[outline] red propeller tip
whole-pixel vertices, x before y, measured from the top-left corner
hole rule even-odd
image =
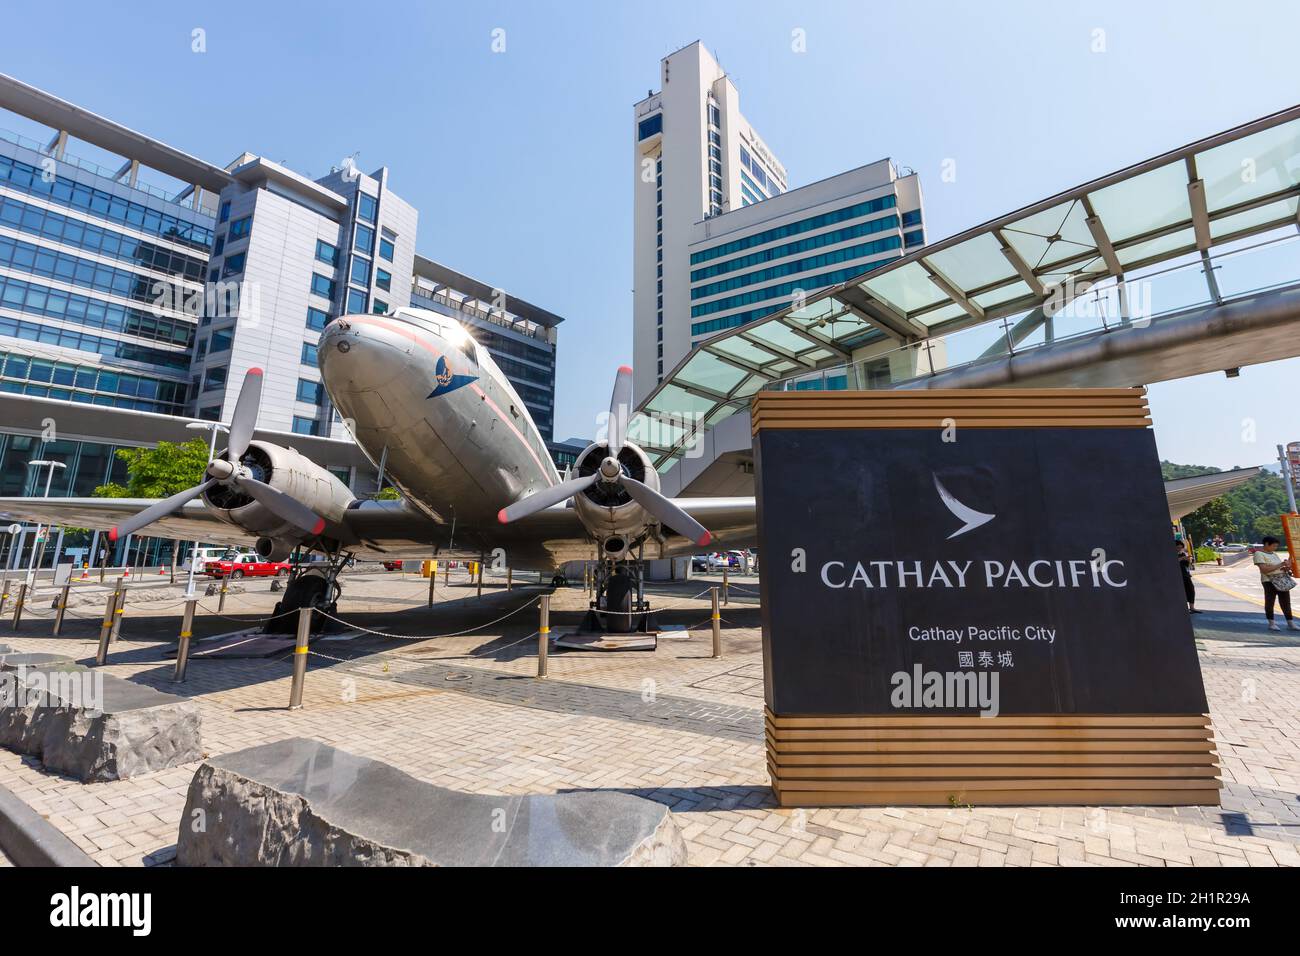
[[[258,367],[253,367],[248,370],[247,374],[250,375],[259,375],[259,376],[263,374],[263,370]]]
[[[711,532],[706,531],[697,543],[697,544],[702,547],[709,545],[712,540]]]
[[[117,527],[114,527],[109,530],[108,535],[108,539],[111,541],[116,541],[118,537],[118,531]]]
[[[318,518],[316,525],[313,528],[311,532],[313,535],[317,535],[321,534],[325,527],[326,523],[324,519]]]
[[[497,518],[500,523],[504,524],[508,523],[508,518],[505,509],[500,509],[497,515]]]
[[[620,374],[632,374],[633,371],[631,367],[626,365],[622,365],[618,370]]]

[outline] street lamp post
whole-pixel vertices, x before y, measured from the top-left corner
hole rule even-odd
[[[50,460],[33,460],[28,462],[28,467],[48,468],[43,497],[48,498],[55,469],[66,469],[66,463]],[[34,590],[38,547],[42,552],[41,543],[41,533],[42,525],[38,521],[31,558],[29,562],[28,579],[29,587]]]
[[[210,465],[215,455],[215,446],[218,434],[222,432],[228,432],[228,428],[218,422],[191,422],[186,425],[186,429],[210,431],[208,465]],[[195,540],[191,553],[186,594],[186,599],[192,599],[194,595],[195,569],[195,558],[200,542]]]

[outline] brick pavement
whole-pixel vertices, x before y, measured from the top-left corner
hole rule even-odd
[[[486,632],[428,641],[392,641],[374,637],[316,643],[302,711],[287,712],[289,660],[194,660],[180,692],[194,698],[203,713],[205,749],[213,755],[288,736],[310,736],[354,752],[385,759],[422,780],[471,792],[513,794],[610,787],[667,803],[679,816],[693,865],[1300,865],[1300,722],[1295,705],[1300,687],[1300,642],[1262,631],[1260,611],[1239,598],[1202,587],[1198,643],[1224,772],[1223,808],[834,808],[783,811],[772,804],[762,746],[758,615],[751,598],[739,592],[725,609],[724,660],[710,659],[706,599],[687,600],[700,585],[660,588],[676,608],[664,617],[692,628],[688,638],[662,640],[656,653],[552,653],[547,681],[535,681],[535,614],[531,606]],[[170,861],[193,764],[127,781],[85,785],[44,772],[37,761],[0,750],[0,782],[25,799],[102,864],[145,865]],[[532,603],[538,591],[492,592],[479,603],[467,588],[442,589],[436,611],[378,612],[423,602],[424,582],[393,577],[352,589],[340,615],[365,626],[405,634],[446,633]],[[174,610],[133,606],[107,667],[116,675],[175,692],[162,651],[175,628]],[[66,638],[50,638],[48,620],[31,620],[17,633],[0,623],[0,639],[20,649],[93,655],[94,620],[70,622]],[[552,627],[576,623],[584,602],[581,589],[569,589],[553,598]],[[229,613],[268,612],[275,596],[254,587],[229,599]],[[205,614],[195,630],[206,635],[235,626]]]

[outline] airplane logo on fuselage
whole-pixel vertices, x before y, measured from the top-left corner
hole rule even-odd
[[[440,356],[437,362],[435,374],[435,387],[426,398],[433,398],[455,390],[476,381],[478,376],[454,374],[444,355]]]

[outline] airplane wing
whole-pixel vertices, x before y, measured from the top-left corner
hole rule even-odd
[[[346,512],[338,530],[348,549],[361,558],[426,558],[435,553],[469,560],[503,548],[510,566],[522,569],[553,569],[567,561],[590,558],[593,545],[574,509],[565,502],[509,524],[436,521],[403,501],[357,501]],[[24,520],[105,531],[155,503],[155,499],[101,498],[0,498],[0,523]],[[752,497],[675,499],[676,504],[711,531],[714,537],[711,549],[752,548],[756,539],[755,501]],[[257,536],[216,518],[198,499],[148,527],[147,536],[251,547]],[[690,554],[701,550],[685,537],[668,531],[662,543],[648,542],[644,555],[654,558]]]

